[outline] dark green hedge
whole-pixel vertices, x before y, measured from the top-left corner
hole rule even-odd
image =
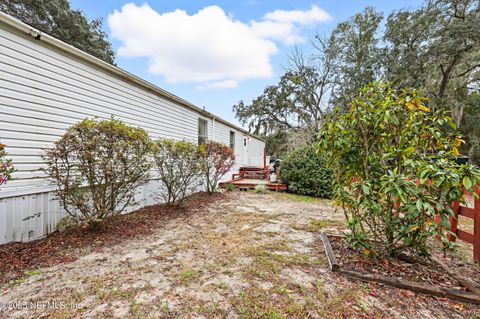
[[[296,150],[288,154],[281,163],[281,172],[282,180],[289,183],[289,189],[298,194],[327,198],[331,198],[333,190],[332,181],[332,172],[326,168],[325,159],[317,155],[316,151],[317,149],[316,145],[311,145]]]

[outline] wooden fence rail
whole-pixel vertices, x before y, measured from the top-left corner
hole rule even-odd
[[[455,242],[457,237],[461,240],[473,245],[473,257],[476,262],[480,262],[480,201],[476,198],[466,191],[464,192],[467,197],[471,197],[474,202],[474,208],[470,207],[464,206],[458,201],[453,202],[454,215],[449,218],[450,225],[450,229],[452,233],[456,234],[456,236],[450,234],[448,237],[449,240]],[[458,228],[459,226],[458,224],[459,216],[462,216],[466,218],[473,219],[474,223],[474,230],[473,234]],[[480,187],[477,186],[475,192],[480,195]]]

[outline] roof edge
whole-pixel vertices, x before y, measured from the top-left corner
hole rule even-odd
[[[0,21],[9,26],[33,38],[38,41],[41,41],[75,57],[100,68],[106,71],[114,74],[124,79],[134,83],[146,89],[192,110],[200,114],[211,118],[235,129],[241,132],[259,140],[265,141],[256,135],[215,115],[155,85],[133,74],[116,66],[110,64],[81,50],[31,26],[5,13],[0,11]]]

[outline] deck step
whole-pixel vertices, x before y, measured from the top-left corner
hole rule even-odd
[[[224,187],[229,184],[230,184],[234,185],[234,187],[242,191],[246,191],[249,189],[254,189],[258,185],[264,185],[268,190],[281,191],[286,191],[287,189],[287,185],[279,183],[272,183],[267,180],[253,179],[237,179],[233,180],[220,183],[220,187]]]

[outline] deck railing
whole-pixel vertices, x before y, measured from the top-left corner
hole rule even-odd
[[[268,172],[269,174],[268,168],[252,167],[241,167],[239,171],[239,173],[235,173],[232,178],[233,180],[242,179],[253,179],[268,180],[269,176]]]
[[[469,192],[465,191],[465,195],[472,198],[474,203],[473,207],[464,206],[458,201],[453,202],[454,215],[449,218],[450,227],[450,231],[456,235],[449,234],[448,239],[453,242],[455,242],[457,238],[472,245],[473,245],[473,258],[476,262],[480,262],[480,201],[476,198]],[[459,228],[458,220],[460,216],[462,216],[469,219],[473,219],[473,234]],[[475,192],[480,195],[480,187],[476,186]]]

